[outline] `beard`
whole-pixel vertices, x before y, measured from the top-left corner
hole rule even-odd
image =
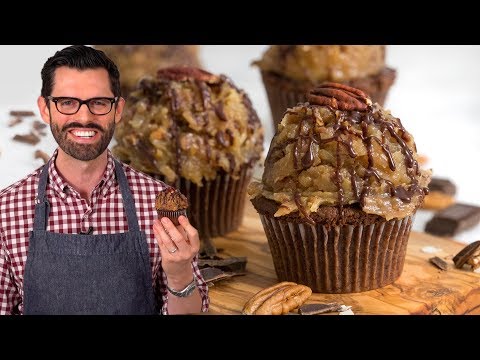
[[[107,148],[114,134],[115,126],[115,118],[108,124],[106,129],[102,128],[99,124],[91,122],[84,125],[77,122],[70,123],[61,128],[54,122],[50,115],[50,127],[53,135],[60,148],[68,155],[78,160],[85,161],[90,161],[95,159],[101,155]],[[73,128],[96,129],[100,135],[100,140],[95,144],[82,144],[76,143],[68,139],[68,130]]]

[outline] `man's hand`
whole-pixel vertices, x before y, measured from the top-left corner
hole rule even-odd
[[[200,247],[200,242],[198,232],[189,222],[187,217],[182,215],[178,219],[180,225],[176,227],[169,218],[164,217],[160,220],[158,219],[154,222],[153,229],[156,238],[160,248],[162,260],[162,267],[167,276],[169,286],[174,289],[182,289],[192,281],[192,270],[191,263],[193,259],[198,252]]]

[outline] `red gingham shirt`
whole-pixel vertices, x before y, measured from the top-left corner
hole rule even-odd
[[[48,170],[49,178],[46,193],[51,206],[47,231],[58,233],[77,234],[93,226],[93,234],[106,234],[119,233],[128,231],[128,225],[120,190],[115,175],[114,168],[115,164],[110,150],[108,150],[108,163],[103,177],[92,193],[90,206],[58,173],[52,161]],[[21,180],[0,191],[0,314],[23,314],[23,288],[24,268],[27,258],[29,239],[29,233],[33,228],[35,201],[41,167]],[[123,163],[123,168],[134,199],[140,229],[146,233],[150,252],[154,292],[163,314],[167,314],[168,293],[166,287],[166,276],[161,267],[160,251],[152,229],[153,221],[158,217],[154,206],[156,194],[166,188],[165,184],[142,173]],[[202,299],[202,313],[209,310],[208,286],[200,274],[196,256],[192,264]],[[57,157],[58,149],[53,153],[53,158]]]

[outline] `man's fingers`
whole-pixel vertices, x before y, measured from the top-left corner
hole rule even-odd
[[[176,244],[173,242],[171,238],[167,233],[164,227],[161,222],[157,219],[154,223],[154,232],[157,236],[157,241],[161,249],[167,251],[171,254],[175,253],[177,248],[178,248]]]
[[[195,227],[192,226],[189,221],[187,217],[182,215],[178,218],[179,224],[183,227],[185,231],[191,246],[194,253],[198,252],[200,248],[200,241],[198,232]]]
[[[183,234],[177,228],[170,219],[164,217],[160,220],[163,226],[168,234],[170,238],[179,250],[188,250],[189,245],[186,242],[186,240]]]

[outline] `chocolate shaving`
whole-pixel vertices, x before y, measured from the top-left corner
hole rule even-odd
[[[331,312],[339,312],[342,307],[343,306],[338,303],[334,302],[330,303],[321,303],[309,304],[305,304],[299,307],[298,312],[301,315],[313,315]]]
[[[33,129],[37,130],[41,130],[47,127],[47,124],[44,123],[38,120],[35,120],[33,123]]]
[[[13,140],[26,143],[32,145],[36,145],[40,140],[40,138],[32,132],[29,134],[20,135],[18,134],[13,137]]]
[[[205,267],[207,268],[200,269],[200,272],[205,281],[206,282],[210,285],[216,282],[233,277],[234,276],[240,275],[244,275],[244,273],[240,273],[226,272],[220,269],[211,267]]]
[[[480,239],[479,241],[475,241],[465,247],[458,253],[453,257],[453,262],[455,263],[455,267],[460,269],[462,268],[464,264],[473,262],[473,259],[479,255],[480,251]]]
[[[10,115],[12,116],[25,117],[29,116],[33,116],[36,114],[32,111],[26,111],[23,110],[19,111],[10,111]]]
[[[246,267],[247,259],[246,257],[232,257],[224,259],[216,257],[216,259],[198,259],[198,266],[201,268],[208,267],[212,267],[217,268],[221,270],[232,272],[244,272]]]
[[[12,127],[22,122],[24,120],[20,117],[15,117],[13,118],[9,121],[7,125],[9,126],[7,127]]]
[[[42,159],[44,163],[47,163],[49,161],[50,157],[48,154],[40,150],[36,150],[34,154],[36,160],[37,159]]]
[[[442,259],[436,256],[431,258],[430,257],[429,261],[438,268],[444,271],[448,270],[448,264]]]

